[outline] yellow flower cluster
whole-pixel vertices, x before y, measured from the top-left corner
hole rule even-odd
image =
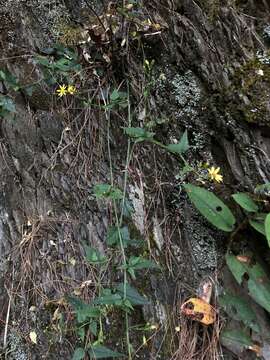
[[[212,166],[212,167],[208,169],[208,175],[210,179],[210,180],[215,181],[218,183],[223,182],[223,177],[220,173],[219,175],[220,169],[220,167],[215,168],[215,167]]]
[[[57,88],[56,92],[59,97],[66,96],[68,94],[74,95],[72,94],[76,93],[76,87],[72,85],[60,85],[58,89]]]

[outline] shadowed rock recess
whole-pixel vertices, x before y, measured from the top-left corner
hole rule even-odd
[[[113,170],[114,184],[123,190],[127,147],[127,137],[121,128],[128,126],[128,108],[106,109],[109,94],[115,89],[129,93],[132,126],[148,128],[160,142],[169,144],[178,139],[187,129],[190,145],[185,159],[196,168],[203,163],[219,166],[224,177],[223,184],[208,183],[204,186],[213,191],[235,210],[230,194],[240,191],[253,192],[255,185],[270,182],[270,9],[267,1],[203,0],[72,1],[68,0],[0,0],[0,69],[16,78],[19,89],[11,85],[12,81],[0,77],[0,96],[10,96],[16,108],[6,116],[0,113],[0,282],[1,358],[13,360],[48,359],[72,359],[75,347],[83,347],[75,328],[76,320],[73,308],[68,304],[67,296],[77,297],[90,304],[100,294],[101,288],[113,288],[123,280],[120,249],[108,247],[107,230],[115,221],[113,202],[94,197],[94,185],[109,182]],[[135,307],[128,317],[134,359],[186,360],[191,359],[250,359],[253,353],[242,357],[233,350],[229,351],[213,340],[215,350],[205,345],[215,332],[181,318],[180,304],[195,293],[201,280],[210,275],[217,287],[234,281],[222,277],[228,236],[210,225],[193,207],[181,186],[181,182],[196,182],[192,175],[184,174],[179,177],[179,161],[159,147],[148,143],[139,143],[134,147],[128,168],[127,191],[128,206],[134,209],[131,216],[124,215],[124,223],[129,226],[131,239],[143,242],[141,246],[125,249],[128,256],[144,255],[160,265],[160,269],[141,269],[129,283],[149,300],[148,304]],[[76,54],[77,70],[66,80],[76,85],[77,94],[60,98],[55,93],[62,80],[48,81],[55,74],[49,64],[55,56],[58,44]],[[120,308],[107,306],[103,320],[103,344],[112,350],[127,354],[124,312]],[[85,261],[85,245],[93,247],[110,259],[100,279],[98,268]],[[144,60],[154,60],[151,76],[145,71]],[[246,239],[239,239],[239,246],[246,247],[251,236],[257,241],[256,234],[248,234]],[[94,344],[98,337],[88,331],[86,335]],[[34,332],[37,338],[35,343],[29,335]],[[138,327],[147,327],[152,329],[139,331]]]

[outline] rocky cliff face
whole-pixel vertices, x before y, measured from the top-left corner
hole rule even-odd
[[[0,19],[1,69],[18,80],[2,78],[0,89],[2,96],[10,96],[16,108],[1,118],[0,160],[1,199],[0,206],[1,318],[6,325],[1,333],[7,359],[71,359],[76,342],[70,310],[63,297],[74,293],[89,301],[98,294],[99,288],[95,282],[97,274],[85,261],[84,245],[92,246],[107,254],[106,234],[113,217],[112,205],[97,200],[93,195],[93,185],[110,182],[110,172],[113,167],[115,184],[122,188],[126,157],[127,141],[120,127],[127,126],[128,109],[111,110],[109,131],[106,104],[113,89],[130,90],[133,126],[143,126],[155,132],[160,141],[173,142],[187,128],[191,146],[187,156],[191,165],[208,162],[221,167],[224,178],[224,184],[212,188],[227,201],[232,191],[253,189],[255,185],[270,181],[269,79],[269,5],[264,1],[252,2],[179,0],[138,2],[120,14],[115,11],[116,4],[107,2],[34,0],[28,1],[0,0]],[[179,346],[177,334],[179,303],[194,291],[203,277],[209,275],[215,278],[222,264],[226,246],[225,235],[215,230],[192,208],[178,183],[189,176],[177,177],[180,163],[161,149],[146,144],[136,147],[128,169],[127,194],[134,211],[128,223],[132,230],[132,237],[143,239],[145,252],[162,265],[162,272],[143,272],[136,280],[137,287],[151,299],[151,305],[140,307],[130,316],[130,326],[147,322],[158,325],[147,344],[142,346],[142,334],[132,330],[132,342],[139,359],[188,359],[188,349]],[[122,315],[111,311],[104,326],[107,343],[122,352],[127,350],[118,332],[122,322]],[[55,91],[60,84],[59,72],[79,89],[78,97],[57,98]],[[109,266],[102,280],[107,284],[121,280],[121,275]],[[35,345],[28,339],[31,331],[36,331],[38,341]],[[69,60],[56,69],[51,66],[52,61]],[[156,60],[151,69],[145,69],[145,60]],[[218,358],[217,349],[210,354],[213,359]],[[57,50],[54,43],[61,44],[62,48]],[[64,49],[71,48],[73,52],[68,54]],[[120,257],[117,252],[109,256]],[[109,138],[110,152],[106,146]]]

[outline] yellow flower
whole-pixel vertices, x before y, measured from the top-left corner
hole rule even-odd
[[[223,177],[220,173],[219,175],[220,169],[220,167],[215,168],[215,167],[212,166],[209,170],[208,168],[208,175],[210,178],[210,180],[218,182],[218,183],[223,182]]]
[[[76,87],[72,85],[68,85],[67,92],[72,95],[76,92]]]
[[[65,96],[67,93],[67,89],[66,85],[60,85],[58,89],[57,88],[56,92],[59,97]]]

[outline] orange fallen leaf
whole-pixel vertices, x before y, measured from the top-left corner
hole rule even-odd
[[[215,322],[216,316],[216,312],[215,310],[210,304],[203,300],[199,298],[192,298],[182,304],[181,308],[181,312],[193,320],[198,321],[205,325],[209,325]]]

